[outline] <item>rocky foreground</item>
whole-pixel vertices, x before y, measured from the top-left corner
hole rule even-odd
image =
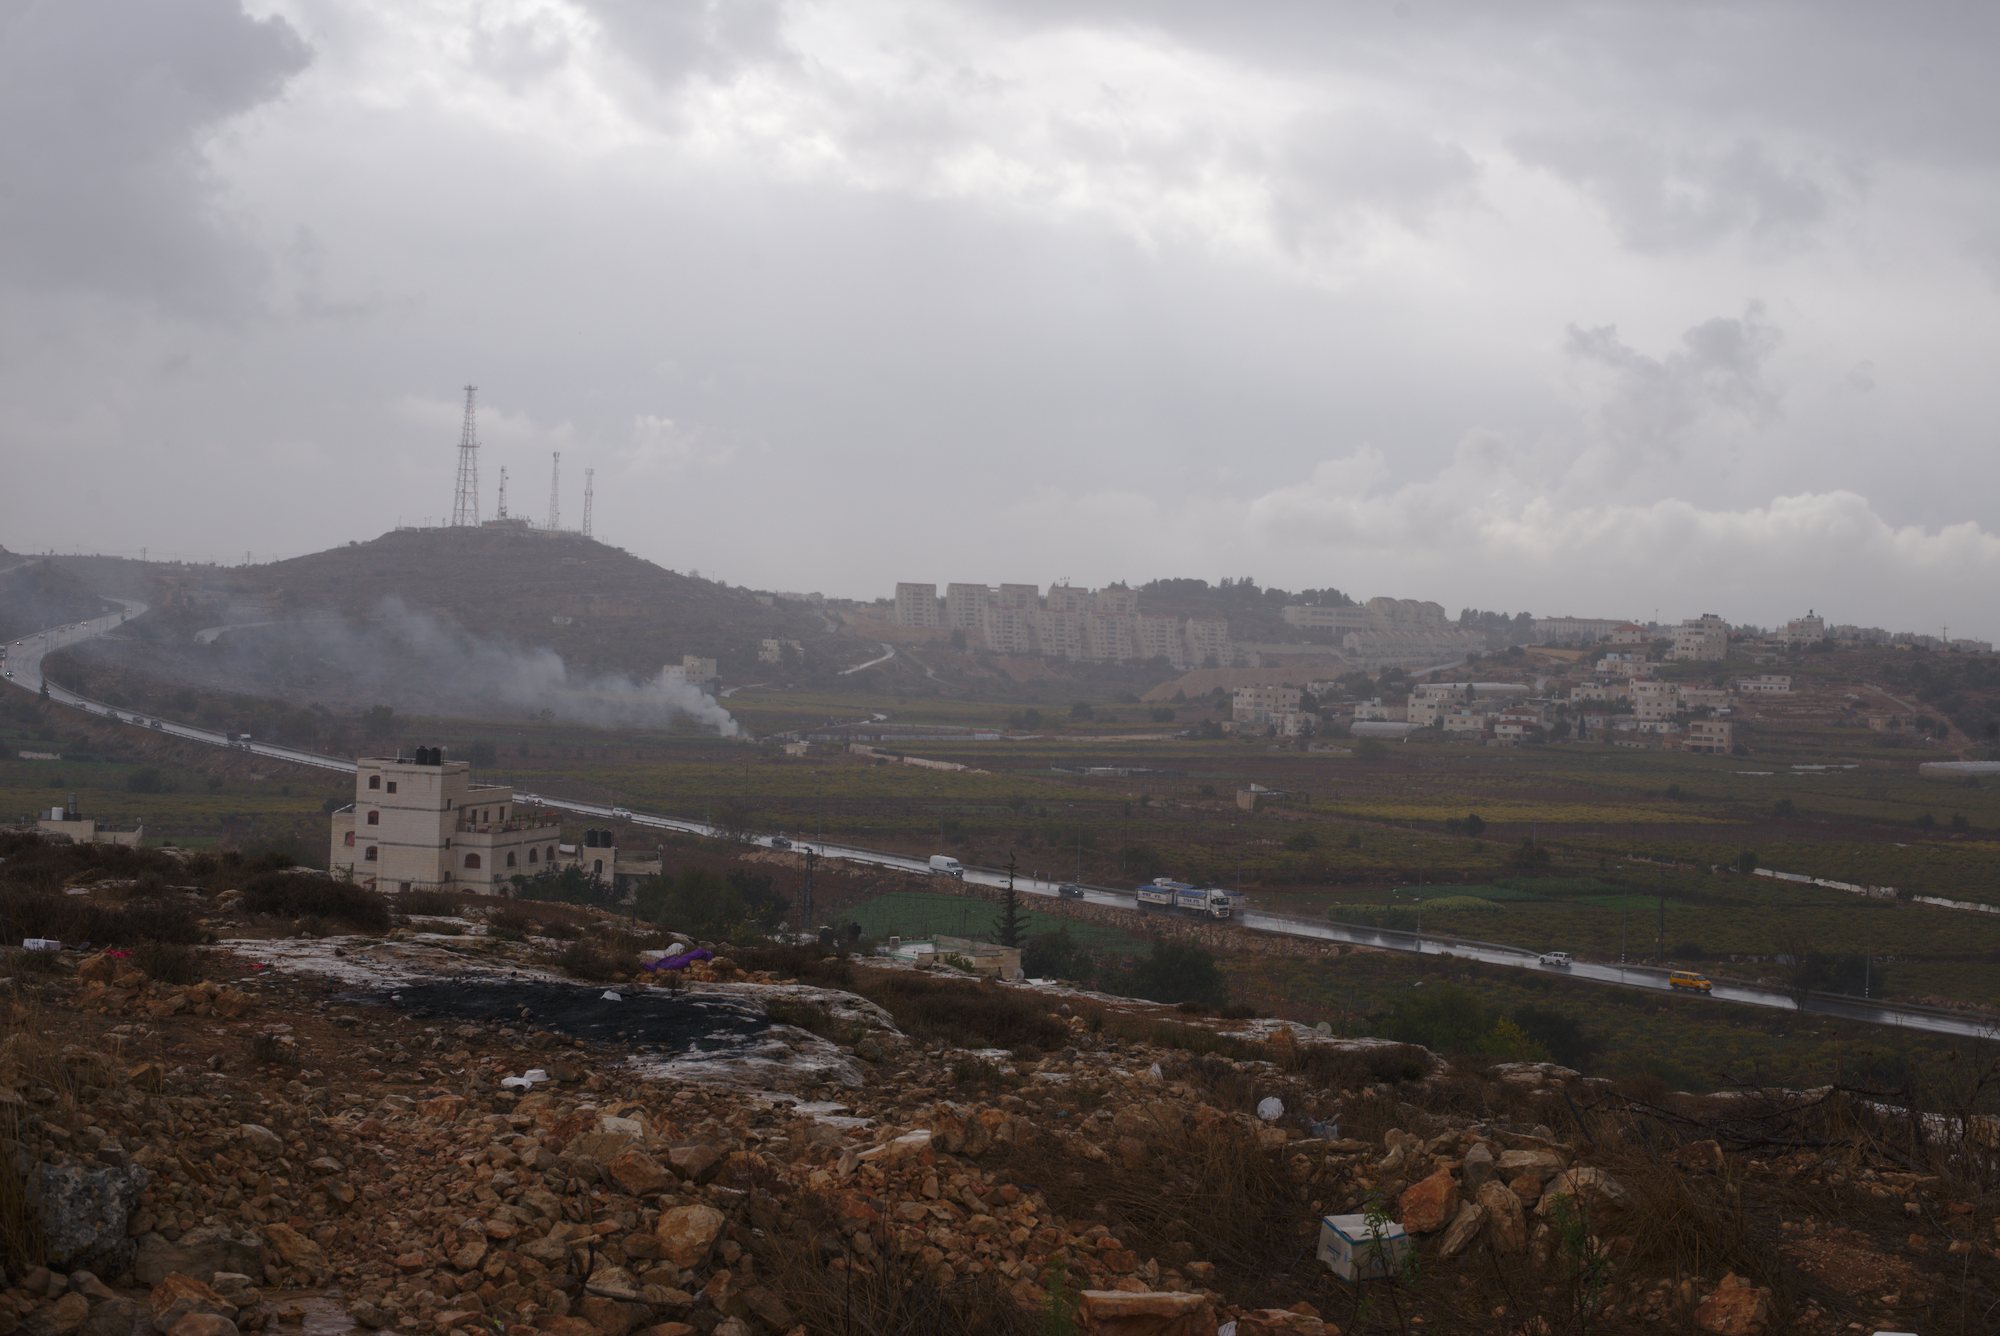
[[[582,1038],[535,1015],[462,1021],[397,1000],[413,979],[548,982],[546,943],[492,941],[474,915],[456,924],[401,925],[379,940],[248,941],[192,952],[198,982],[161,982],[126,952],[33,961],[15,953],[0,1060],[0,1107],[17,1153],[0,1177],[0,1230],[9,1260],[0,1336],[214,1336],[277,1329],[608,1336],[820,1332],[1090,1332],[1141,1335],[1370,1332],[1970,1332],[1996,1329],[1996,1203],[1992,1157],[1949,1119],[1913,1120],[1838,1094],[1643,1099],[1549,1066],[1458,1070],[1404,1046],[1334,1041],[1288,1026],[1208,1021],[1137,1005],[764,951],[702,965],[674,985],[639,977],[575,985],[579,1002],[615,1009],[642,991],[664,1011],[705,997],[756,1019],[738,1048],[691,1055]],[[1372,1212],[1415,1238],[1411,1258],[1383,1280],[1340,1282],[1313,1258],[1320,1215]]]

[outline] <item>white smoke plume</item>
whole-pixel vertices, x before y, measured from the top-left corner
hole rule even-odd
[[[740,735],[739,725],[715,699],[693,684],[653,677],[572,671],[561,655],[546,647],[513,647],[474,633],[390,595],[364,620],[308,616],[282,623],[262,622],[225,634],[215,643],[229,670],[313,694],[477,718],[501,714],[540,715],[594,727],[671,728],[686,722],[728,738]]]

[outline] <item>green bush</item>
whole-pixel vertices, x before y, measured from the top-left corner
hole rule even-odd
[[[243,886],[243,906],[246,912],[298,920],[312,918],[330,920],[364,932],[386,932],[391,925],[391,906],[386,896],[355,884],[303,872],[273,871],[254,876]]]

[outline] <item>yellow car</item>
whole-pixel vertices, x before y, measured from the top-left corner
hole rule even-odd
[[[1713,986],[1710,980],[1697,972],[1677,970],[1670,973],[1669,980],[1670,987],[1706,993],[1711,991]]]

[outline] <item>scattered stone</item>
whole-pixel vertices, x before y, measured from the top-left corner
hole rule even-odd
[[[1086,1290],[1081,1293],[1078,1315],[1083,1336],[1213,1336],[1218,1327],[1212,1303],[1206,1294],[1156,1291],[1129,1292],[1123,1291]]]
[[[1458,1211],[1460,1199],[1458,1186],[1449,1168],[1440,1168],[1427,1177],[1413,1184],[1402,1193],[1398,1201],[1398,1219],[1407,1233],[1414,1235],[1433,1232],[1445,1226]]]
[[[1695,1324],[1698,1330],[1711,1336],[1760,1336],[1769,1330],[1773,1317],[1771,1291],[1765,1287],[1758,1287],[1730,1272],[1711,1293],[1701,1299],[1695,1313]]]

